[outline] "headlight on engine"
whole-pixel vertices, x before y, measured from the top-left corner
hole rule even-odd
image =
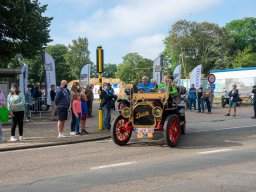
[[[125,118],[129,118],[131,114],[131,112],[130,108],[126,107],[124,107],[121,111],[121,115]]]
[[[167,98],[165,97],[164,96],[161,100],[161,101],[164,106],[167,102]]]
[[[162,116],[163,110],[159,107],[154,107],[152,111],[153,116],[157,118]]]

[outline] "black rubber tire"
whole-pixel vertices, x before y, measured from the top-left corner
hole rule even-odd
[[[176,114],[172,114],[168,116],[165,121],[164,126],[164,139],[166,143],[169,147],[173,147],[172,148],[177,146],[180,139],[181,133],[180,122],[178,116]],[[172,141],[170,138],[169,133],[170,129],[170,125],[175,122],[176,120],[176,127],[177,125],[176,129],[177,133],[178,134],[176,139],[174,140],[176,141]]]
[[[131,137],[132,133],[132,132],[131,130],[129,134],[128,132],[128,137],[124,140],[123,141],[119,139],[116,132],[117,130],[116,131],[117,127],[117,123],[123,119],[123,120],[128,121],[127,119],[120,115],[118,116],[117,116],[115,120],[113,122],[111,126],[111,131],[110,129],[111,135],[111,137],[115,144],[119,145],[120,146],[126,145],[129,141]]]

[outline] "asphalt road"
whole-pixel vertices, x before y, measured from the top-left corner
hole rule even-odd
[[[129,145],[122,147],[117,146],[110,140],[70,145],[28,150],[4,152],[0,153],[0,192],[11,191],[27,192],[32,191],[75,191],[77,192],[90,191],[176,191],[180,192],[187,191],[194,192],[203,191],[210,192],[214,191],[251,192],[256,192],[256,126],[247,126],[240,128],[238,127],[226,129],[219,128],[215,130],[199,131],[191,132],[182,137],[178,147],[174,148],[167,147],[162,139],[148,140],[140,140],[132,139]]]

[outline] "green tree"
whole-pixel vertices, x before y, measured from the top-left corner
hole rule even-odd
[[[227,24],[225,27],[230,37],[233,39],[234,43],[234,50],[232,51],[243,51],[247,47],[251,47],[251,52],[252,52],[256,53],[256,18],[254,17],[248,17],[238,20],[234,20]]]
[[[225,67],[231,65],[227,62],[231,60],[225,59],[225,55],[229,55],[228,54],[229,47],[231,43],[225,29],[221,28],[216,24],[205,22],[199,23],[195,22],[191,22],[184,20],[180,20],[174,24],[171,28],[169,36],[165,39],[165,48],[164,55],[170,58],[172,65],[175,66],[179,63],[182,64],[182,76],[187,78],[189,77],[189,73],[197,64],[202,64],[203,68],[203,73],[207,75],[211,69],[216,68],[217,65]]]
[[[117,72],[117,65],[115,64],[105,64],[104,67],[104,76],[108,78],[115,78],[116,77],[115,73]]]
[[[42,5],[36,0],[2,0],[0,3],[0,61],[1,67],[6,67],[9,60],[17,54],[21,54],[24,58],[33,58],[44,45],[51,41],[49,34],[49,28],[52,18],[43,16],[41,15],[47,10],[47,5]]]
[[[85,63],[86,64],[91,63],[90,59],[89,58],[90,53],[88,49],[88,42],[87,38],[83,38],[79,37],[77,40],[73,40],[72,42],[73,43],[68,45],[68,51],[66,55],[65,54],[65,59],[68,66],[68,70],[67,68],[68,72],[69,70],[68,79],[71,79],[69,80],[79,79],[81,70]]]
[[[69,69],[69,67],[66,62],[65,57],[68,51],[68,49],[65,45],[60,44],[54,45],[47,46],[45,50],[50,54],[52,55],[55,61],[56,75],[56,83],[61,83],[59,82],[63,79],[69,80],[68,81],[73,79],[67,79],[69,72],[69,71],[65,69]]]
[[[151,79],[153,75],[152,70],[153,65],[153,61],[148,59],[144,58],[137,53],[129,53],[123,57],[123,62],[117,66],[117,68],[116,77],[127,83],[132,80],[140,80],[142,76],[146,75],[147,76]]]
[[[245,51],[239,51],[235,57],[233,61],[233,66],[234,68],[249,67],[255,67],[256,65],[256,53],[254,52],[252,52],[252,47],[247,47],[243,50]]]

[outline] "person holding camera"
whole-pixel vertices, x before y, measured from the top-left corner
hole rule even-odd
[[[253,100],[254,100],[253,104],[254,108],[254,116],[250,118],[255,119],[256,119],[256,85],[254,85],[253,88],[252,92],[254,95]]]

